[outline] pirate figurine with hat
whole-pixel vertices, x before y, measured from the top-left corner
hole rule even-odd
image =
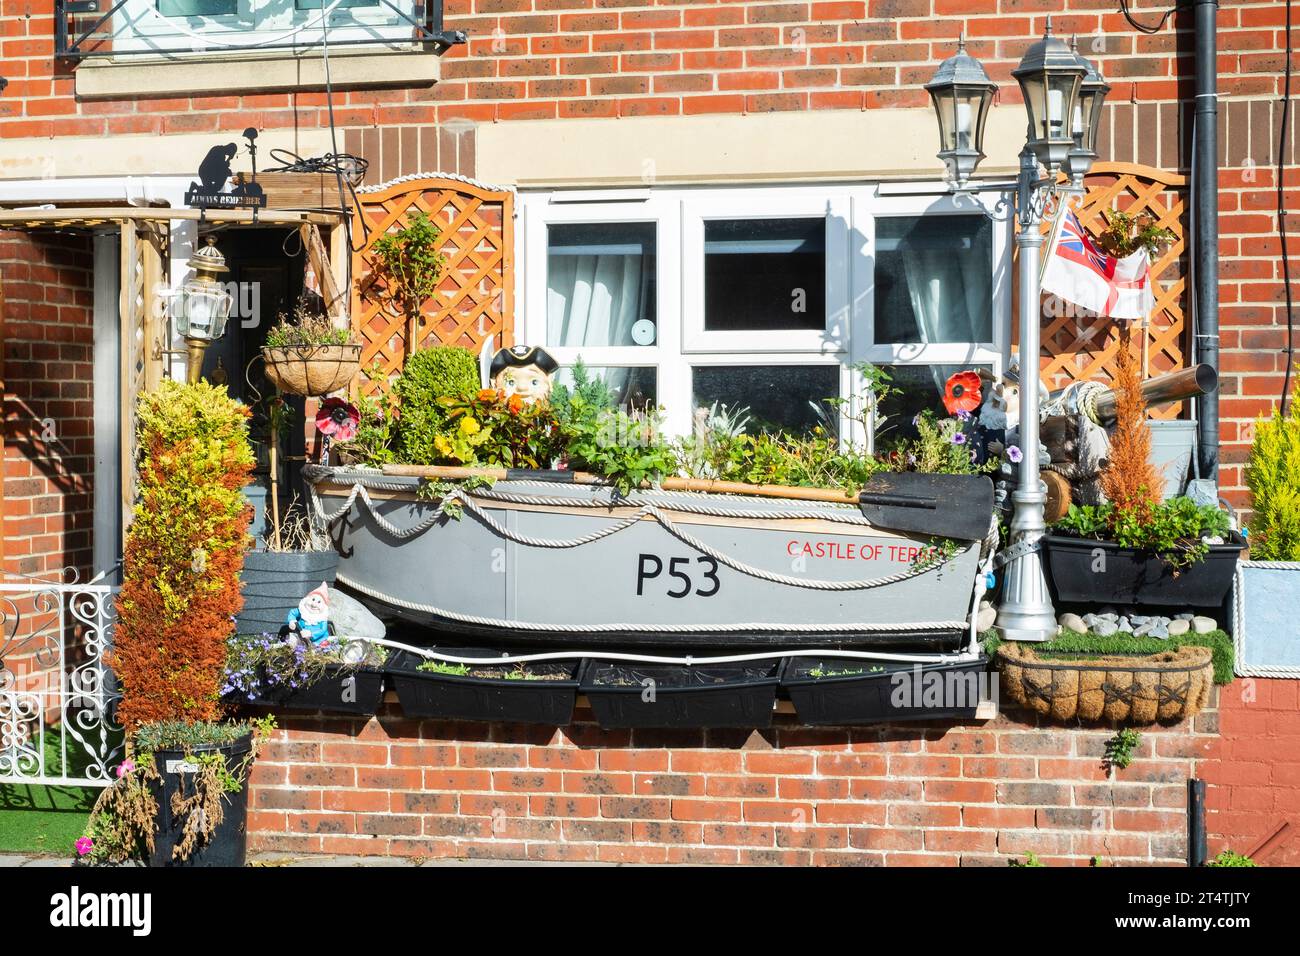
[[[501,390],[507,398],[516,395],[526,401],[548,401],[552,384],[551,377],[559,366],[555,359],[542,348],[518,345],[500,349],[492,357],[488,371],[488,378],[491,386]]]

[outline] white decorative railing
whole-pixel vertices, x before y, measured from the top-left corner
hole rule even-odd
[[[123,755],[122,728],[115,723],[111,677],[103,659],[111,643],[114,586],[97,582],[79,583],[74,572],[68,572],[57,582],[38,579],[0,580],[0,784],[108,786]]]

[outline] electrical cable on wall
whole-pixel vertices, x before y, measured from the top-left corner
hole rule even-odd
[[[1286,315],[1286,340],[1283,352],[1286,357],[1282,392],[1280,402],[1280,411],[1285,415],[1289,397],[1291,376],[1294,363],[1294,326],[1293,301],[1286,220],[1284,172],[1285,168],[1285,146],[1289,134],[1292,67],[1292,0],[1286,0],[1285,8],[1284,77],[1281,120],[1279,130],[1277,150],[1276,177],[1277,213]]]
[[[1165,25],[1168,20],[1183,5],[1177,5],[1166,10],[1155,25],[1151,26],[1142,23],[1135,19],[1129,8],[1129,0],[1120,0],[1120,8],[1121,12],[1131,27],[1144,34],[1151,35],[1159,32]]]

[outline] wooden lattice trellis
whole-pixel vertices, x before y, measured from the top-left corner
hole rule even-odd
[[[389,231],[400,228],[412,212],[422,210],[440,228],[445,265],[438,291],[423,307],[414,337],[417,348],[438,344],[462,345],[477,351],[489,337],[496,336],[498,345],[513,345],[513,192],[496,190],[452,178],[429,176],[395,182],[376,191],[360,193],[354,219],[354,242],[365,242],[354,257],[352,304],[353,325],[362,342],[362,369],[367,372],[378,367],[377,379],[388,381],[401,371],[408,349],[406,319],[374,290],[372,242]],[[362,391],[374,391],[382,383],[363,379]]]
[[[1121,163],[1096,163],[1086,182],[1087,192],[1075,208],[1080,222],[1094,237],[1105,228],[1103,210],[1116,209],[1134,215],[1146,212],[1175,233],[1176,239],[1151,266],[1156,305],[1147,322],[1133,332],[1134,349],[1141,347],[1140,360],[1147,377],[1183,368],[1187,360],[1188,327],[1183,306],[1187,275],[1183,267],[1185,248],[1185,176],[1146,166]],[[1118,326],[1113,320],[1044,313],[1042,331],[1040,364],[1043,380],[1052,390],[1078,380],[1108,380],[1113,377],[1118,347]],[[1150,410],[1153,418],[1178,418],[1183,402]]]

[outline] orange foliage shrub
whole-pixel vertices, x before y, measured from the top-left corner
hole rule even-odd
[[[142,723],[169,720],[213,720],[220,716],[219,694],[226,658],[226,643],[234,629],[233,617],[243,605],[238,579],[250,540],[247,530],[253,513],[240,492],[252,473],[253,457],[247,436],[248,410],[219,387],[164,382],[159,390],[140,399],[140,450],[139,496],[125,547],[123,586],[118,598],[114,645],[109,661],[123,688],[117,717],[130,732]]]
[[[1141,393],[1141,383],[1136,363],[1131,351],[1129,330],[1127,324],[1120,326],[1120,343],[1114,387],[1118,395],[1116,407],[1116,424],[1112,434],[1108,465],[1101,477],[1102,490],[1119,511],[1137,515],[1147,515],[1159,501],[1162,482],[1159,470],[1150,462],[1151,435],[1146,419],[1147,407]]]

